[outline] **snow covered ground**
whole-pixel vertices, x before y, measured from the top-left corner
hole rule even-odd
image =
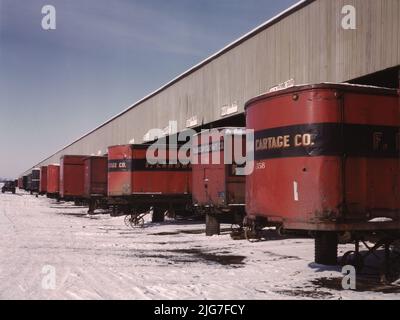
[[[204,237],[204,224],[169,221],[162,224],[147,224],[144,229],[133,229],[126,227],[122,217],[113,218],[108,215],[87,216],[87,208],[75,207],[68,203],[57,203],[44,197],[36,198],[20,191],[16,195],[0,193],[0,299],[400,299],[399,288],[371,286],[364,282],[357,291],[341,291],[341,268],[329,268],[313,264],[314,243],[312,239],[280,239],[271,234],[271,241],[251,243],[245,240],[235,241],[230,238],[227,225],[223,227],[225,231],[222,236]],[[347,251],[351,246],[340,246],[340,252]]]

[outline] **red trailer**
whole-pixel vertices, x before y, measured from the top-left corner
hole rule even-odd
[[[23,177],[20,177],[18,180],[18,187],[19,189],[23,189],[24,188],[23,183]]]
[[[249,101],[246,105],[247,129],[255,129],[255,171],[246,178],[246,194],[247,228],[251,231],[266,225],[278,225],[289,230],[312,230],[315,235],[315,262],[325,264],[337,264],[337,243],[348,240],[356,243],[356,258],[360,257],[358,242],[371,238],[379,240],[375,249],[382,244],[387,250],[394,239],[399,239],[400,223],[400,163],[399,159],[400,117],[399,97],[396,90],[344,84],[319,84],[301,86],[263,95]]]
[[[81,203],[84,197],[84,160],[89,156],[73,155],[65,155],[60,158],[60,197],[67,201],[75,201],[76,204]]]
[[[47,196],[48,198],[59,199],[59,195],[60,177],[60,166],[57,164],[47,165]]]
[[[220,222],[228,222],[241,225],[245,212],[245,176],[238,173],[237,165],[234,160],[235,142],[239,142],[238,154],[245,159],[245,155],[246,132],[244,128],[218,128],[203,132],[193,137],[192,159],[193,199],[193,204],[196,211],[206,216],[206,235],[211,236],[216,234],[220,234]],[[229,157],[225,158],[226,153],[229,153]]]
[[[40,169],[40,179],[39,192],[42,196],[43,195],[47,193],[47,166],[42,166]]]
[[[153,222],[163,221],[165,211],[173,211],[177,214],[183,213],[191,203],[191,169],[190,164],[184,165],[180,163],[174,164],[176,147],[169,146],[171,152],[166,152],[164,159],[166,164],[157,163],[157,164],[150,163],[146,157],[146,152],[150,145],[121,145],[109,147],[108,152],[108,190],[109,202],[113,207],[114,214],[125,213],[133,216],[149,211],[150,207],[153,207]],[[160,146],[165,150],[168,146]]]
[[[93,214],[96,208],[103,207],[107,207],[107,190],[108,168],[108,157],[92,156],[84,159],[84,197],[88,200],[89,204],[89,209],[88,213]]]

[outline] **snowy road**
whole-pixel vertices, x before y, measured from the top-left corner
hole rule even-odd
[[[77,208],[69,204],[56,202],[42,197],[36,198],[19,191],[17,195],[0,194],[0,299],[294,299],[398,299],[400,295],[391,289],[384,293],[380,290],[360,292],[339,290],[341,272],[338,268],[327,269],[310,263],[313,259],[313,239],[278,239],[255,243],[231,240],[227,231],[221,236],[206,238],[202,232],[204,224],[168,222],[161,225],[148,225],[143,229],[131,229],[125,226],[122,217],[114,218],[107,215],[87,216],[85,208]]]

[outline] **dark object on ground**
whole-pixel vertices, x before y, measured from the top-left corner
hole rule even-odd
[[[1,190],[2,193],[8,192],[12,192],[14,195],[16,192],[16,186],[14,181],[6,181]]]

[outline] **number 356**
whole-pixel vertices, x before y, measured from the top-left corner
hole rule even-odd
[[[256,170],[261,170],[266,168],[266,163],[262,161],[261,162],[257,162],[256,165]]]

